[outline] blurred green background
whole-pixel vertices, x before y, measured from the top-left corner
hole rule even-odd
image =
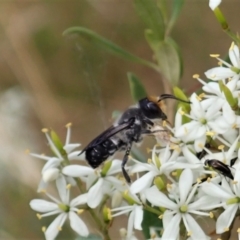
[[[1,191],[0,204],[0,239],[44,239],[40,226],[47,225],[51,219],[38,221],[33,211],[29,207],[29,200],[42,197],[36,193],[37,186],[40,179],[40,172],[43,162],[34,159],[24,153],[25,149],[29,149],[33,152],[50,154],[44,134],[40,130],[44,127],[53,128],[64,141],[66,130],[64,126],[69,122],[73,122],[72,141],[86,144],[99,133],[111,124],[111,115],[113,110],[123,110],[133,103],[130,94],[126,72],[133,72],[141,79],[147,90],[152,95],[158,95],[162,93],[161,77],[153,70],[140,65],[122,60],[84,42],[77,36],[62,37],[62,32],[72,26],[83,26],[89,28],[135,54],[143,58],[151,60],[151,51],[146,43],[143,33],[145,26],[136,13],[131,0],[60,0],[31,1],[19,0],[0,1],[0,149],[0,187]],[[207,0],[187,0],[173,32],[172,36],[179,45],[183,55],[184,73],[180,85],[188,94],[198,89],[200,85],[192,78],[193,74],[197,73],[204,78],[204,71],[217,65],[216,60],[209,57],[210,53],[219,53],[222,57],[226,56],[232,40],[223,33],[212,12],[209,8]],[[240,3],[238,0],[229,0],[222,3],[221,8],[225,15],[232,30],[238,31]],[[60,239],[71,239],[72,234],[64,229],[60,235]],[[125,222],[119,221],[117,228],[126,227]]]

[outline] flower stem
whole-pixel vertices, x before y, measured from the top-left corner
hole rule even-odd
[[[163,213],[162,212],[158,210],[147,205],[143,205],[143,208],[148,211],[153,213],[159,216]]]

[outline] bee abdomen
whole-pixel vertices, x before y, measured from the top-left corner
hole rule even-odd
[[[114,154],[119,148],[119,145],[117,145],[110,139],[107,140],[96,146],[87,150],[86,151],[86,159],[91,167],[96,168],[110,156]]]

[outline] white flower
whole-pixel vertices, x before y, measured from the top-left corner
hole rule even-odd
[[[194,197],[198,184],[193,185],[194,181],[193,175],[191,169],[185,169],[182,173],[180,177],[178,187],[171,191],[171,198],[169,198],[164,194],[158,190],[156,186],[151,187],[150,189],[146,190],[146,197],[150,203],[156,206],[163,207],[167,209],[163,215],[163,223],[164,231],[162,236],[162,240],[177,239],[179,235],[179,225],[182,219],[188,233],[188,236],[192,236],[193,239],[209,239],[195,220],[189,213],[205,216],[210,216],[210,213],[206,213],[198,210],[207,210],[213,208],[212,204],[216,202],[216,200],[208,196],[202,196],[196,199]]]
[[[131,191],[130,191],[127,193],[134,203],[135,204],[124,206],[118,207],[111,210],[111,212],[117,212],[113,214],[112,217],[116,217],[120,215],[130,213],[128,219],[128,223],[126,237],[125,239],[129,240],[133,238],[131,237],[135,237],[133,233],[133,229],[142,230],[141,224],[143,219],[143,208],[141,202],[136,195],[131,193]]]
[[[202,186],[202,190],[205,194],[216,197],[220,199],[225,210],[222,214],[218,217],[216,225],[216,233],[222,233],[229,230],[229,227],[236,216],[237,211],[240,207],[240,171],[238,168],[235,174],[233,183],[228,183],[225,178],[222,179],[222,183],[221,185],[213,183],[214,182],[205,182]]]
[[[61,176],[61,183],[57,184],[58,192],[60,197],[60,201],[47,193],[46,194],[52,201],[52,202],[40,199],[35,199],[30,202],[30,207],[34,210],[42,214],[36,214],[40,220],[43,216],[44,217],[53,215],[58,214],[58,215],[48,227],[45,232],[45,236],[47,240],[51,240],[55,239],[58,234],[62,229],[62,227],[67,218],[69,218],[71,228],[78,234],[82,236],[88,236],[89,232],[87,227],[85,223],[80,219],[79,215],[83,210],[77,208],[78,205],[86,204],[87,198],[86,194],[81,195],[75,198],[70,201],[69,196],[69,186],[66,186],[66,180]]]
[[[214,12],[215,8],[216,8],[220,5],[221,1],[222,0],[210,0],[209,2],[209,6]]]
[[[233,43],[235,42],[233,42],[229,50],[229,57],[232,64],[232,65],[221,59],[216,54],[216,59],[220,61],[222,64],[226,66],[227,67],[220,66],[222,67],[216,67],[209,70],[205,72],[206,77],[212,80],[222,80],[230,78],[237,79],[239,79],[240,73],[240,63],[239,50],[238,46]]]
[[[167,178],[171,180],[171,181],[175,181],[171,178],[170,174],[173,170],[178,169],[191,168],[191,167],[195,168],[199,167],[196,165],[192,165],[187,163],[179,162],[177,161],[178,155],[179,157],[180,151],[175,149],[172,153],[169,148],[169,145],[167,145],[166,148],[161,149],[159,154],[157,154],[156,146],[155,145],[152,151],[152,157],[148,163],[142,163],[138,161],[135,161],[136,163],[133,167],[131,171],[133,173],[146,172],[148,172],[136,180],[132,183],[130,188],[132,193],[138,193],[150,187],[152,184],[154,178],[163,174],[167,176]]]
[[[70,143],[71,129],[71,125],[70,123],[66,125],[67,129],[67,133],[65,143],[63,147],[63,152],[60,152],[57,147],[54,143],[49,134],[47,129],[42,129],[45,134],[48,141],[48,143],[55,156],[47,156],[39,154],[31,153],[29,154],[32,156],[39,159],[46,161],[46,163],[43,168],[42,171],[42,178],[38,187],[38,191],[39,193],[42,189],[46,189],[49,182],[54,180],[58,181],[58,177],[62,176],[60,169],[62,163],[67,156],[68,161],[69,160],[83,160],[85,156],[79,156],[80,150],[74,151],[73,150],[81,145],[82,144],[74,143]],[[67,177],[67,182],[75,186],[75,182],[73,178]],[[66,156],[63,155],[66,154]]]
[[[225,133],[231,126],[228,124],[220,111],[220,105],[216,104],[210,107],[208,102],[204,100],[200,102],[197,96],[194,92],[191,97],[191,110],[190,115],[184,114],[193,120],[192,121],[183,125],[176,129],[175,133],[175,137],[179,138],[189,142],[194,140],[194,146],[197,152],[202,151],[200,146],[204,146],[206,142],[206,132],[215,132],[219,134]]]
[[[88,199],[87,203],[91,208],[95,208],[99,205],[105,194],[110,195],[113,191],[117,189],[124,190],[125,188],[125,183],[117,178],[118,177],[112,176],[122,171],[121,168],[122,161],[118,160],[114,160],[110,162],[105,162],[104,164],[111,164],[110,168],[103,175],[104,167],[103,165],[103,170],[99,168],[98,169],[94,169],[90,167],[86,166],[76,165],[70,165],[63,168],[62,172],[67,175],[73,177],[79,177],[86,182],[87,187],[88,191]]]

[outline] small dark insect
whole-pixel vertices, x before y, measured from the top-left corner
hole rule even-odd
[[[199,152],[196,154],[197,158],[201,160],[201,159],[207,155],[207,151],[204,149],[200,152]],[[205,146],[207,149],[210,149],[211,147],[210,143],[206,143]]]
[[[231,159],[230,164],[231,167],[234,165],[238,158],[239,157],[234,157],[236,158]]]
[[[178,100],[183,102],[190,103],[190,102],[179,99],[172,95],[168,94],[163,94],[159,97],[147,97],[142,99],[134,106],[129,107],[113,125],[107,129],[93,140],[83,149],[79,155],[85,152],[86,156],[86,159],[91,167],[96,168],[110,156],[114,154],[117,151],[125,151],[125,153],[122,164],[122,171],[125,178],[128,183],[131,182],[130,178],[126,171],[124,167],[126,165],[131,149],[133,142],[138,143],[142,141],[144,135],[150,135],[156,132],[150,129],[154,126],[155,121],[163,120],[167,120],[167,116],[165,114],[162,110],[163,103],[161,101],[168,98]],[[165,130],[157,130],[160,131],[167,131]]]
[[[206,160],[204,164],[209,167],[223,175],[233,180],[234,178],[230,169],[229,166],[221,162],[222,161],[211,159],[213,160]]]

